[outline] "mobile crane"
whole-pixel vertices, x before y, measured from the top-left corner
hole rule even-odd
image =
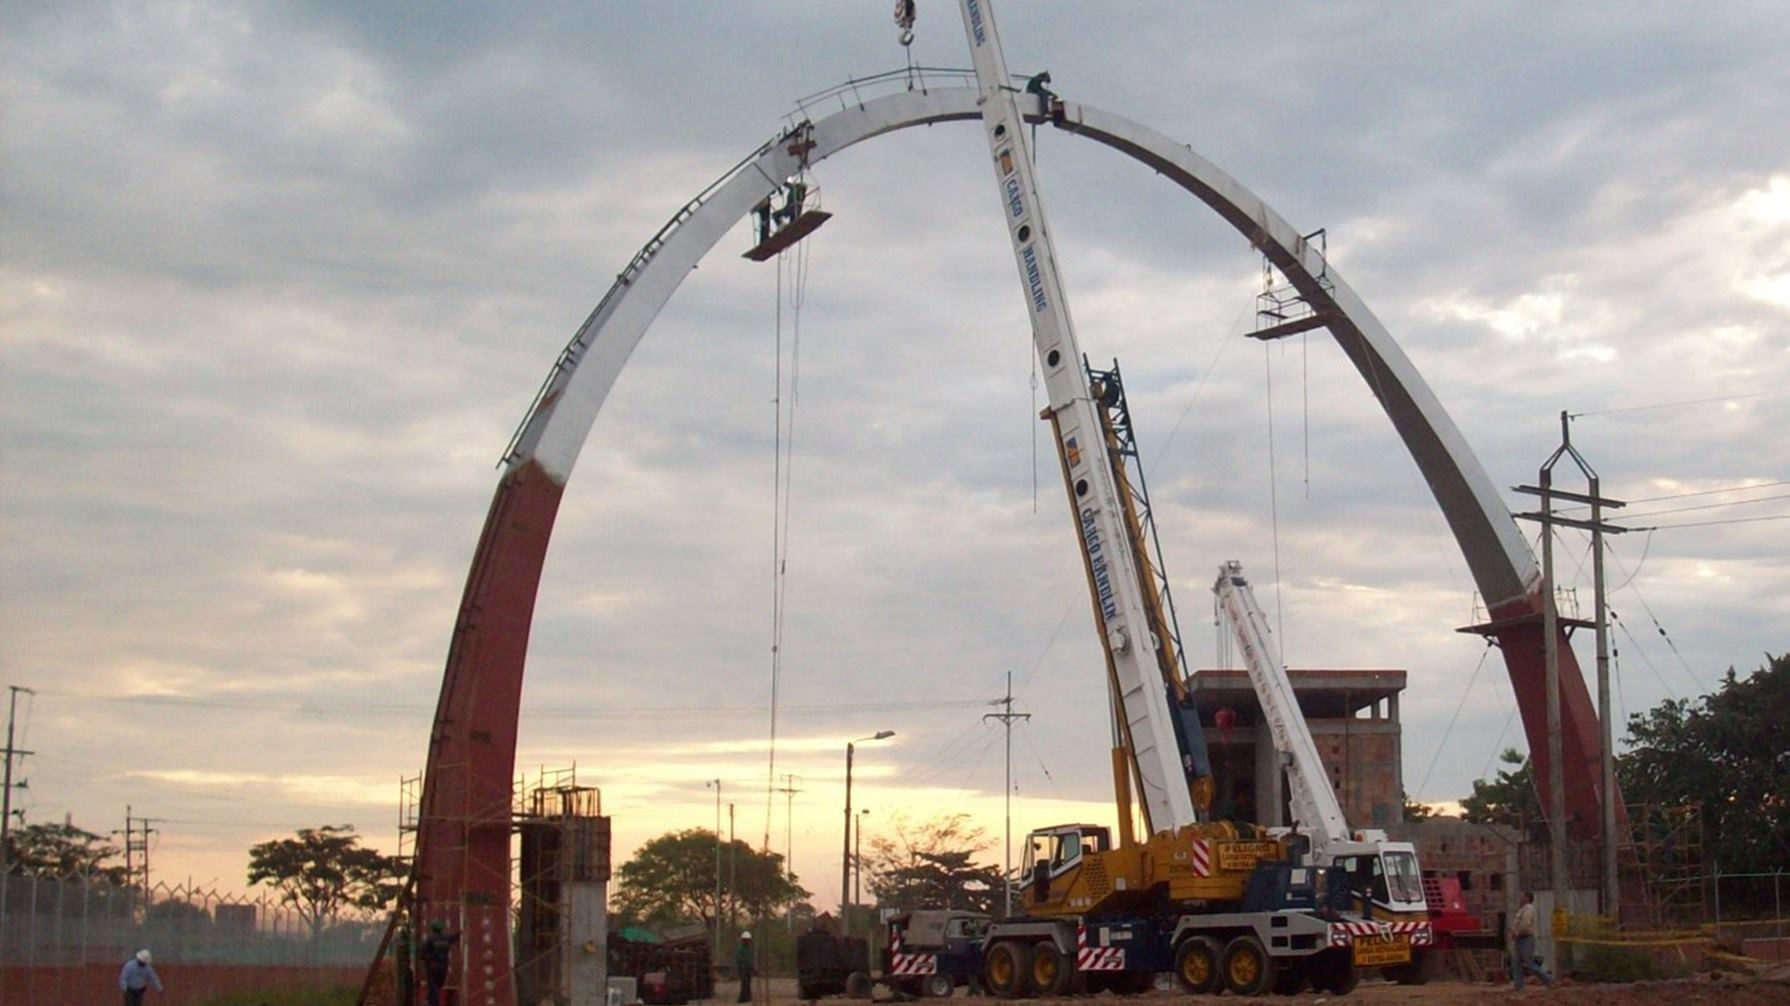
[[[1354,941],[1391,933],[1387,924],[1344,917],[1347,891],[1338,872],[1294,863],[1297,844],[1249,825],[1207,821],[1213,785],[1197,715],[1188,695],[1166,587],[1158,592],[1135,499],[1123,462],[1119,434],[1130,429],[1117,368],[1097,381],[1078,345],[1024,131],[1024,121],[989,0],[959,0],[978,85],[981,117],[1049,400],[1044,416],[1052,425],[1106,662],[1113,717],[1113,767],[1120,842],[1102,825],[1072,824],[1036,831],[1028,842],[1037,854],[1025,895],[1025,916],[991,923],[984,951],[984,982],[1004,998],[1102,988],[1125,994],[1145,991],[1161,971],[1172,970],[1185,990],[1204,993],[1219,985],[1238,994],[1299,990],[1306,982],[1342,994],[1355,984]],[[1134,788],[1146,835],[1141,841],[1132,831]],[[1054,101],[1043,87],[1028,87],[1028,101]]]
[[[1350,831],[1339,800],[1327,777],[1309,726],[1305,721],[1263,612],[1239,562],[1231,559],[1220,566],[1213,588],[1219,611],[1232,628],[1280,762],[1286,773],[1294,826],[1303,828],[1301,863],[1315,868],[1340,867],[1347,877],[1353,914],[1389,924],[1391,930],[1357,942],[1354,955],[1356,965],[1386,965],[1387,976],[1403,982],[1420,982],[1425,974],[1422,958],[1431,941],[1427,901],[1415,848],[1411,843],[1390,841],[1384,831],[1368,829]],[[1270,833],[1291,838],[1294,832],[1270,828]]]

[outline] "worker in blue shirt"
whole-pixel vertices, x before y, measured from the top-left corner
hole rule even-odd
[[[122,993],[124,1006],[141,1006],[148,988],[152,986],[158,993],[165,991],[151,963],[152,955],[148,949],[140,949],[123,967],[119,976],[119,987]]]

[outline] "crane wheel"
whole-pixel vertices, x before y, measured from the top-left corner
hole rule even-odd
[[[1233,939],[1226,945],[1221,958],[1219,970],[1225,989],[1238,996],[1255,996],[1261,994],[1273,985],[1275,966],[1258,938],[1252,935],[1243,935]]]
[[[1031,962],[1032,987],[1038,995],[1059,996],[1067,994],[1075,971],[1073,963],[1053,942],[1046,940],[1032,947]]]
[[[987,949],[984,966],[984,980],[989,992],[999,998],[1024,998],[1032,993],[1031,949],[1028,945],[1009,940],[997,943]]]
[[[1196,936],[1185,940],[1175,949],[1174,972],[1178,987],[1186,994],[1201,995],[1211,992],[1218,982],[1220,949],[1210,937]]]
[[[952,976],[948,973],[940,972],[925,977],[921,983],[922,991],[925,996],[931,998],[950,998],[954,991],[954,984]]]

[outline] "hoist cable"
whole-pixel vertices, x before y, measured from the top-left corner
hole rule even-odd
[[[1287,647],[1284,626],[1284,604],[1283,600],[1278,523],[1277,471],[1275,450],[1271,346],[1264,342],[1264,360],[1266,380],[1268,466],[1271,512],[1272,548],[1275,577],[1275,585],[1277,633],[1280,637],[1280,653],[1283,667],[1287,660]]]

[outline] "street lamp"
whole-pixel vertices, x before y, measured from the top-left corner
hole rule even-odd
[[[847,744],[845,787],[844,828],[842,853],[840,919],[841,935],[849,935],[847,912],[850,900],[850,875],[853,827],[851,801],[852,778],[855,744],[859,742],[884,740],[895,735],[894,730],[880,730],[873,735],[856,739]]]

